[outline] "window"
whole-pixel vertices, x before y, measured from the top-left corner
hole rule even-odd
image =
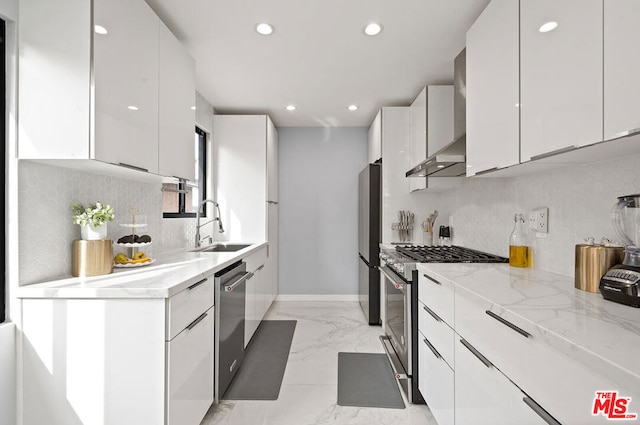
[[[6,95],[5,52],[5,22],[0,19],[0,113],[2,118],[0,121],[0,143],[2,147],[0,150],[0,159],[2,170],[0,173],[0,184],[2,188],[2,194],[0,197],[0,224],[0,233],[2,240],[0,247],[0,260],[2,264],[2,272],[0,276],[0,323],[4,322],[6,318],[6,311],[5,307],[6,299],[6,270],[5,247],[6,241],[5,224],[6,220],[5,211],[6,181],[5,177],[6,169],[6,142],[5,138],[6,122],[6,113],[5,109]]]
[[[192,182],[184,180],[176,181],[167,183],[163,183],[163,218],[177,218],[196,217],[196,212],[200,203],[206,198],[206,133],[196,126],[195,131],[195,171],[196,181]],[[202,218],[206,216],[206,208],[202,208],[201,213]]]

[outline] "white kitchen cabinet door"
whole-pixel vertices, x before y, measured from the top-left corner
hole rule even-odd
[[[476,350],[475,354],[471,351],[476,349],[468,343],[465,347],[462,338],[457,338],[455,349],[455,425],[502,425],[508,425],[517,424],[521,425],[538,424],[542,425],[547,423],[524,402],[525,394],[507,378]]]
[[[467,33],[466,42],[466,133],[467,176],[472,176],[490,169],[506,167],[519,163],[519,89],[519,24],[519,2],[512,0],[492,0]]]
[[[256,318],[257,314],[256,309],[258,294],[258,280],[254,275],[246,280],[245,287],[245,311],[244,334],[244,347],[246,348],[249,343],[259,324]]]
[[[368,163],[373,163],[378,160],[382,158],[382,109],[376,115],[369,129],[368,136]]]
[[[195,109],[194,111],[196,93],[195,80],[195,62],[188,52],[166,26],[160,21],[159,28],[160,49],[159,54],[159,95],[158,100],[159,104],[158,157],[159,163],[158,168],[159,173],[166,176],[172,176],[195,181]]]
[[[438,425],[454,425],[454,372],[439,353],[425,336],[418,332],[418,350],[419,354],[418,377],[418,384],[420,392],[433,415],[437,421]]]
[[[267,165],[267,201],[278,202],[278,133],[273,123],[269,117],[267,117],[266,139],[267,147],[267,159],[266,157]]]
[[[278,223],[279,215],[279,204],[269,204],[268,209],[268,256],[265,265],[265,280],[267,280],[270,287],[269,293],[267,311],[275,299],[278,293],[278,278],[279,274],[278,269],[278,254],[279,250],[278,231],[279,227]]]
[[[196,425],[200,423],[214,400],[214,306],[204,313],[205,315],[201,320],[193,322],[171,341],[166,343],[167,365],[167,425]]]
[[[413,167],[427,158],[427,87],[425,87],[415,99],[410,106],[410,137],[411,139],[410,146],[411,163]],[[426,177],[413,177],[409,179],[409,188],[411,192],[424,189],[428,186]]]
[[[527,161],[601,141],[603,136],[603,0],[584,0],[577,3],[572,0],[522,0],[520,18],[521,84],[521,162]],[[550,22],[557,22],[557,27],[551,31],[541,32],[541,27]]]
[[[427,121],[426,125],[427,145],[427,156],[433,155],[448,145],[453,142],[454,132],[454,85],[441,85],[437,86],[427,86]]]
[[[215,115],[213,133],[213,156],[216,160],[214,181],[216,182],[215,199],[219,203],[223,222],[226,230],[224,237],[234,241],[253,242],[265,241],[266,235],[267,173],[267,143],[266,139],[267,115]]]
[[[117,164],[125,164],[158,173],[158,73],[159,45],[158,28],[160,20],[144,1],[106,0],[94,0],[94,23],[106,27],[108,34],[104,35],[94,34],[95,127],[92,158]]]
[[[607,140],[640,129],[640,80],[637,76],[640,72],[640,56],[632,53],[637,47],[637,43],[640,38],[640,5],[637,0],[604,0],[604,139]]]
[[[20,98],[18,106],[20,118],[18,156],[22,158],[75,158],[86,159],[90,156],[88,139],[90,132],[89,120],[91,103],[90,87],[91,45],[90,41],[91,3],[84,0],[21,0],[18,27],[20,44],[18,89]]]

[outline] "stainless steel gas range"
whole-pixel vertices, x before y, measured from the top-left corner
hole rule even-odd
[[[395,374],[406,394],[408,401],[412,403],[424,403],[418,389],[417,374],[418,364],[417,343],[418,339],[417,328],[418,278],[416,268],[417,263],[501,263],[508,262],[507,258],[457,246],[433,246],[400,245],[396,246],[383,246],[379,254],[381,262],[380,269],[384,290],[384,301],[382,315],[382,321],[385,335],[380,337]]]

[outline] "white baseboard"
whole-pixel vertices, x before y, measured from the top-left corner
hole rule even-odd
[[[355,301],[359,301],[359,295],[334,295],[312,294],[277,294],[275,301],[331,301],[336,302],[347,301],[351,302]]]

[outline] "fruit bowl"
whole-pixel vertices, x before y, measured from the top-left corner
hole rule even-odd
[[[136,263],[123,263],[125,264],[119,263],[114,263],[114,267],[119,268],[127,268],[140,267],[152,264],[157,260],[153,259],[149,259],[149,261]]]

